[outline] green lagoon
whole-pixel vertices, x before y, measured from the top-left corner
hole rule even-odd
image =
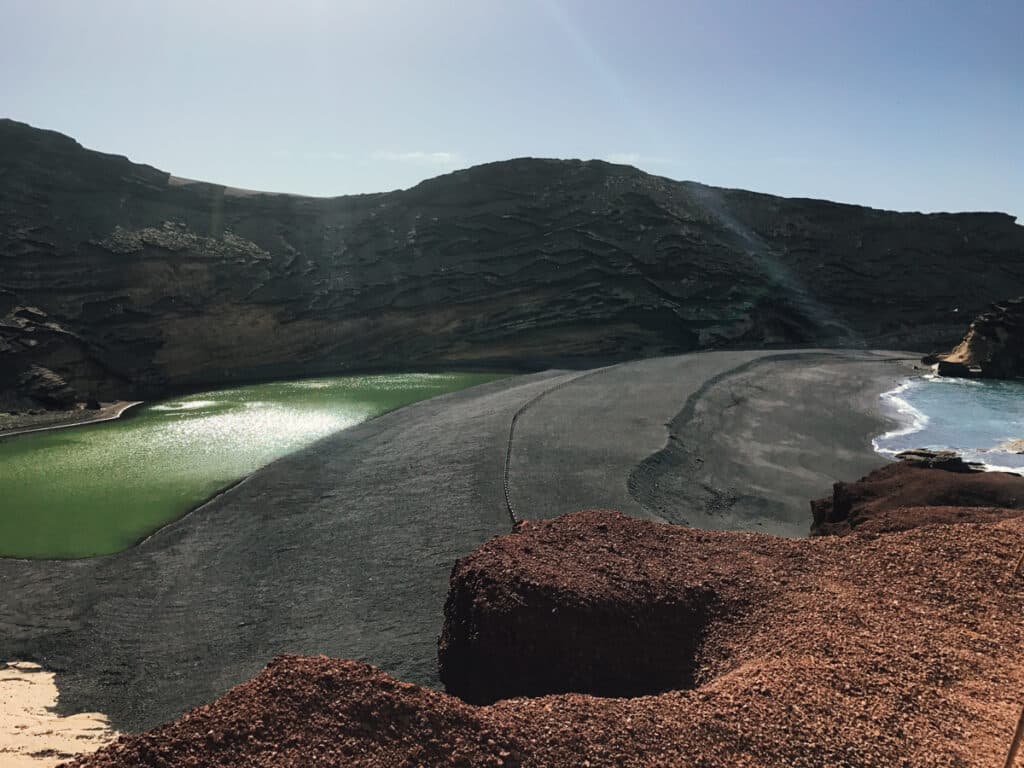
[[[404,405],[499,378],[492,374],[405,374],[338,377],[270,383],[200,393],[188,397],[141,406],[121,420],[0,439],[0,556],[30,558],[78,558],[117,552],[137,542],[259,467],[328,435]]]

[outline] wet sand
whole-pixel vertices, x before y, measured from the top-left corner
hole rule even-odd
[[[140,730],[171,718],[257,673],[278,652],[324,654],[369,661],[405,680],[436,687],[436,645],[449,573],[455,559],[511,526],[504,485],[505,460],[508,455],[509,497],[522,517],[541,517],[586,507],[617,507],[640,517],[684,518],[704,479],[699,473],[681,473],[681,486],[645,496],[630,478],[684,430],[688,413],[698,414],[704,464],[730,460],[753,468],[737,482],[754,486],[751,496],[770,501],[793,496],[776,527],[779,533],[806,533],[810,520],[806,504],[862,463],[884,461],[872,454],[868,432],[885,430],[888,421],[878,412],[877,394],[907,370],[897,354],[756,352],[706,353],[623,364],[590,374],[554,371],[503,380],[409,406],[334,435],[263,468],[231,490],[129,550],[112,556],[75,562],[0,561],[0,658],[31,658],[60,673],[60,712],[103,711],[120,730]],[[721,432],[742,429],[765,403],[749,400],[749,413],[712,429],[716,384],[769,362],[778,369],[764,397],[772,402],[794,395],[787,388],[800,381],[801,409],[768,408],[755,440]],[[754,506],[734,518],[736,526],[765,531]],[[771,461],[762,460],[765,447],[779,442],[786,450]],[[511,449],[508,444],[510,421],[523,411]],[[831,465],[817,460],[824,451],[837,457]]]

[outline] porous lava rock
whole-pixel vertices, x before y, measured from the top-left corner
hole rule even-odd
[[[812,535],[843,535],[856,531],[886,531],[903,530],[930,523],[984,521],[1024,514],[1024,477],[1013,473],[981,471],[955,457],[932,454],[936,459],[918,458],[890,463],[853,482],[835,482],[831,496],[811,501]]]
[[[1024,228],[1002,213],[899,213],[808,199],[792,199],[671,180],[607,162],[520,158],[457,171],[396,192],[327,198],[263,193],[182,179],[155,168],[86,149],[67,136],[0,119],[0,395],[32,364],[50,368],[77,391],[103,401],[146,399],[200,387],[357,369],[581,366],[716,347],[823,345],[934,350],[961,334],[963,313],[975,313],[1008,290],[1024,293]]]
[[[1024,295],[1017,298],[993,305],[973,320],[959,345],[947,355],[939,356],[937,371],[940,375],[953,376],[978,376],[986,378],[1024,378]]]
[[[439,674],[447,690],[472,703],[487,703],[503,698],[573,691],[608,696],[633,696],[692,687],[696,661],[707,621],[728,609],[701,572],[675,566],[669,553],[674,541],[669,528],[640,528],[641,536],[624,535],[619,513],[608,513],[610,519],[572,518],[540,535],[532,535],[532,529],[545,523],[518,522],[512,536],[499,538],[457,563],[452,574],[439,647]],[[573,550],[573,557],[557,558],[561,547]]]
[[[213,703],[193,710],[174,722],[139,736],[122,737],[102,752],[71,762],[71,766],[159,768],[243,768],[310,768],[314,766],[480,766],[514,768],[521,764],[519,750],[507,729],[483,712],[448,696],[395,679],[364,663],[323,657],[281,656],[272,661],[260,675],[238,686]]]
[[[891,509],[874,510],[869,514],[863,515],[848,529],[840,528],[830,535],[842,535],[856,531],[858,533],[889,533],[908,530],[921,526],[936,524],[971,523],[991,522],[1024,515],[1023,510],[1001,507],[965,506],[907,506]],[[825,531],[819,530],[816,535],[826,535]]]
[[[674,589],[698,585],[721,608],[708,611],[689,688],[636,697],[600,697],[576,693],[507,699],[477,707],[452,696],[402,684],[362,663],[287,657],[218,700],[148,734],[124,737],[110,748],[72,763],[77,768],[255,767],[514,766],[545,768],[591,766],[738,768],[988,768],[1003,762],[1016,722],[1024,676],[1023,584],[1013,569],[1024,548],[1024,520],[933,526],[888,535],[789,539],[733,532],[695,530],[591,511],[521,526],[511,534],[492,540],[459,563],[452,575],[452,591],[469,590],[453,611],[477,600],[488,604],[471,622],[449,613],[445,629],[448,648],[483,656],[472,644],[494,642],[504,622],[513,641],[522,639],[518,668],[573,666],[589,646],[607,642],[579,606],[602,599],[620,623],[643,614],[647,600],[659,606]],[[653,635],[619,648],[614,663],[627,668],[667,638]],[[557,659],[535,657],[553,646],[530,642],[526,633],[575,636],[578,647],[563,646]],[[515,684],[502,669],[512,644],[502,640],[485,674]],[[494,628],[451,645],[454,635],[485,616]],[[526,600],[541,595],[554,610],[542,619]],[[567,623],[579,619],[586,622],[575,635]],[[459,663],[445,652],[444,664]],[[532,628],[523,617],[539,617]]]

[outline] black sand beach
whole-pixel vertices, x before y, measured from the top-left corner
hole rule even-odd
[[[880,434],[879,394],[915,372],[916,356],[867,353],[861,355],[775,356],[743,365],[707,382],[670,423],[670,438],[664,448],[637,465],[629,479],[630,494],[646,511],[669,522],[708,529],[736,529],[799,537],[807,535],[810,498],[828,491],[836,479],[857,479],[886,461],[871,449],[871,440]]]
[[[891,352],[709,352],[623,364],[592,373],[550,372],[508,379],[413,405],[335,435],[264,468],[236,487],[132,549],[111,557],[76,562],[0,561],[0,659],[29,659],[59,673],[61,711],[104,711],[118,730],[142,730],[213,698],[255,673],[278,652],[319,653],[370,661],[404,680],[437,686],[435,643],[453,560],[510,526],[503,479],[508,455],[508,496],[521,517],[546,517],[585,507],[618,508],[632,515],[714,527],[734,527],[799,536],[809,528],[808,500],[826,493],[835,478],[849,479],[880,463],[869,440],[889,424],[878,411],[878,395],[909,371],[911,356]],[[508,442],[511,419],[521,411],[511,449]]]

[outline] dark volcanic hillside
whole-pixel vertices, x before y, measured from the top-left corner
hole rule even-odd
[[[479,166],[428,181],[404,192],[323,199],[256,193],[176,179],[159,170],[84,149],[68,137],[0,120],[0,392],[60,389],[42,368],[64,376],[80,397],[152,396],[201,384],[350,369],[497,364],[520,366],[621,359],[723,345],[802,344],[931,348],[946,346],[961,333],[963,319],[1000,296],[1024,292],[1024,229],[1004,214],[900,214],[819,201],[782,198],[668,180],[609,163],[524,159]]]

